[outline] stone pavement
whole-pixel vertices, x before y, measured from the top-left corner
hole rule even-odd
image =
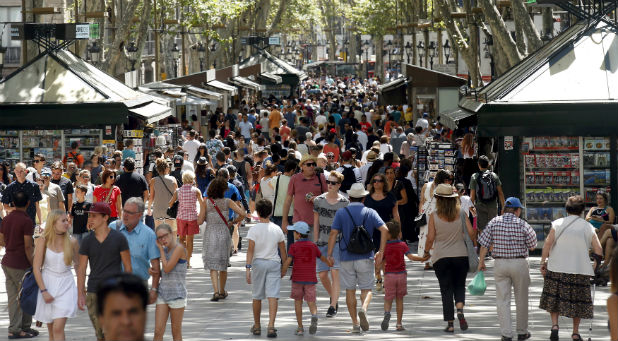
[[[432,340],[501,340],[495,306],[495,294],[493,282],[493,261],[488,261],[486,277],[489,286],[484,296],[467,296],[465,311],[470,328],[464,332],[460,331],[456,322],[455,334],[446,334],[442,331],[446,323],[442,321],[442,310],[438,283],[433,271],[423,271],[422,265],[417,262],[408,262],[408,294],[405,299],[403,321],[406,331],[396,333],[394,303],[390,328],[386,333],[380,330],[383,313],[383,294],[375,294],[368,311],[370,330],[362,335],[350,335],[351,323],[345,303],[345,292],[340,299],[338,316],[328,319],[324,317],[328,304],[328,298],[322,286],[318,283],[318,298],[319,326],[316,335],[308,335],[310,314],[305,303],[303,312],[306,335],[301,337],[294,335],[296,324],[293,300],[289,298],[291,284],[288,276],[282,281],[281,298],[276,323],[280,340],[293,340],[299,338],[340,340],[397,339]],[[227,288],[229,296],[225,301],[209,302],[212,292],[209,275],[202,269],[201,252],[201,237],[197,237],[192,263],[194,267],[188,271],[187,280],[189,299],[183,323],[183,340],[243,340],[266,339],[265,327],[260,337],[250,335],[249,331],[252,321],[250,286],[245,281],[245,252],[247,244],[243,242],[243,251],[232,257]],[[542,278],[538,269],[539,257],[530,257],[532,283],[530,291],[530,329],[533,340],[545,340],[549,338],[550,321],[549,314],[537,307],[542,289]],[[609,340],[605,302],[609,294],[606,286],[596,291],[592,340]],[[86,312],[79,311],[77,316],[67,322],[66,331],[67,340],[94,340],[94,334]],[[0,271],[0,340],[6,340],[8,324],[7,299],[4,283],[4,274]],[[562,340],[568,340],[572,331],[570,319],[560,318]],[[149,306],[146,340],[152,339],[154,327],[154,306]],[[584,320],[580,328],[581,337],[588,339],[590,320]],[[267,325],[267,302],[263,302],[262,327]],[[41,335],[34,340],[47,340],[47,328],[40,328]],[[164,340],[172,340],[169,323]],[[248,228],[242,228],[241,235],[245,236]]]

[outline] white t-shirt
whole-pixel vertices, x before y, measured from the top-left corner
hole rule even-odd
[[[260,119],[259,123],[262,127],[261,131],[265,133],[269,133],[269,119],[265,117],[264,117]]]
[[[594,276],[594,272],[589,257],[589,250],[591,246],[591,241],[595,232],[595,228],[589,223],[583,219],[573,215],[566,216],[568,217],[558,219],[552,222],[552,227],[555,231],[556,240],[548,259],[547,269],[553,272]]]
[[[251,129],[253,128],[252,124],[248,121],[247,122],[241,121],[239,124],[240,131],[242,136],[245,138],[251,138]]]
[[[193,163],[187,160],[183,160],[183,166],[182,164],[181,172],[190,171],[195,172]]]
[[[319,125],[323,125],[325,126],[327,122],[327,117],[324,115],[319,115],[315,118],[315,122]]]
[[[415,126],[419,126],[423,128],[423,130],[428,129],[429,125],[429,124],[428,120],[424,118],[419,118]]]
[[[463,196],[460,196],[461,208],[461,210],[468,214],[470,213],[470,208],[474,207],[474,205],[471,200],[469,196],[465,195],[461,195]]]
[[[273,223],[258,223],[249,229],[246,238],[255,242],[254,255],[253,259],[264,259],[266,260],[281,261],[277,251],[278,249],[278,244],[285,241],[285,237],[281,228],[277,225]]]
[[[358,141],[361,145],[363,151],[365,151],[367,143],[368,143],[368,137],[366,133],[361,130],[359,130],[355,133],[358,137]]]
[[[188,159],[190,160],[194,160],[196,155],[197,155],[198,149],[200,145],[200,142],[195,139],[191,140],[188,140],[184,142],[183,146],[183,150],[187,152],[188,154]]]

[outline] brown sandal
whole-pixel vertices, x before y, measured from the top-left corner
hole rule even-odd
[[[261,335],[261,328],[259,326],[253,325],[250,330],[250,331],[252,334],[257,336]]]
[[[226,291],[223,292],[225,293],[219,293],[218,296],[219,294],[219,299],[224,299],[228,297],[228,292]]]

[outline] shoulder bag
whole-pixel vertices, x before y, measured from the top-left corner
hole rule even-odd
[[[223,221],[228,228],[230,228],[230,227],[227,220],[221,212],[217,205],[212,198],[209,197],[208,199],[212,204]]]
[[[277,177],[275,190],[275,194],[273,204],[273,215],[274,217],[274,212],[276,207],[277,197],[278,195],[279,183],[281,175],[278,175]]]
[[[464,241],[466,247],[469,266],[468,272],[473,274],[477,270],[479,262],[479,258],[477,254],[473,243],[468,233],[466,225],[466,221],[467,217],[462,213],[460,213],[461,220],[462,224],[462,230]]]
[[[178,197],[177,199],[172,206],[173,207],[168,207],[168,208],[166,212],[167,215],[172,218],[176,218],[178,210],[179,202]],[[159,176],[164,186],[170,195],[173,196],[173,193],[169,189],[165,182],[164,178],[161,176]]]

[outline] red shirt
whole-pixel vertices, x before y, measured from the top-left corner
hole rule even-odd
[[[1,264],[10,268],[19,269],[26,269],[31,267],[25,252],[25,247],[24,236],[33,236],[34,230],[34,223],[27,214],[26,212],[14,210],[4,218],[0,227],[0,232],[4,237],[6,252],[2,259]]]
[[[362,122],[360,123],[361,129],[362,131],[366,133],[367,133],[369,127],[371,127],[371,123],[367,122]]]
[[[385,265],[385,273],[399,273],[406,272],[406,269],[404,256],[410,253],[409,248],[406,243],[399,240],[391,240],[387,242],[384,253]]]
[[[116,206],[116,202],[122,192],[118,186],[113,186],[113,191],[109,198],[107,202],[110,206],[111,210],[111,217],[118,217],[118,214]],[[108,195],[110,190],[101,186],[96,186],[93,192],[93,196],[97,198],[97,202],[104,202]]]
[[[293,196],[294,203],[293,218],[293,222],[303,221],[313,227],[313,203],[306,200],[306,195],[311,192],[315,197],[327,191],[326,182],[323,172],[320,175],[320,181],[316,175],[308,179],[301,173],[299,173],[292,176],[289,183],[287,194]]]
[[[288,139],[291,133],[291,129],[287,126],[281,126],[279,129],[279,133],[281,137],[281,141],[284,142]]]
[[[306,284],[317,284],[316,267],[316,259],[321,257],[321,253],[316,244],[304,238],[298,240],[290,246],[290,249],[288,255],[294,259],[294,265],[291,280],[295,282]]]

